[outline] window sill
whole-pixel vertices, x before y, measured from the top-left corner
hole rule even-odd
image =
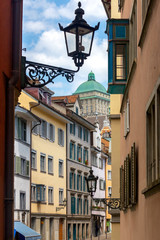
[[[44,201],[41,201],[31,200],[31,203],[40,204],[48,204]]]
[[[41,170],[40,172],[42,173],[46,173],[46,171]]]
[[[59,175],[60,178],[64,178],[64,176]]]
[[[32,171],[37,171],[37,169],[35,168],[31,168]]]
[[[145,197],[148,197],[153,195],[157,193],[158,192],[160,192],[160,179],[156,180],[155,182],[153,182],[151,186],[147,187],[144,189],[143,189],[141,193],[145,195]]]
[[[55,174],[53,173],[48,172],[48,174],[53,176]]]
[[[54,203],[48,203],[48,205],[54,205]]]

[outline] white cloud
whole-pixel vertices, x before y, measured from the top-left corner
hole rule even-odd
[[[67,56],[64,37],[63,32],[59,31],[58,27],[56,29],[55,25],[58,26],[58,22],[56,19],[59,19],[59,22],[66,22],[62,25],[66,26],[69,21],[74,19],[74,11],[77,7],[77,0],[71,0],[65,5],[56,6],[54,2],[49,2],[46,0],[24,0],[24,8],[26,6],[25,15],[29,13],[29,10],[35,12],[35,16],[37,16],[37,19],[33,21],[34,17],[32,14],[26,16],[25,21],[25,32],[33,32],[33,38],[29,41],[33,43],[30,50],[26,52],[27,60],[33,61],[60,67],[71,69],[76,69],[73,60]],[[106,41],[107,36],[103,34],[103,36],[101,39],[95,38],[93,44],[91,56],[86,60],[85,59],[84,64],[78,73],[75,74],[75,78],[74,82],[70,84],[63,78],[59,78],[55,80],[55,84],[53,85],[52,90],[55,91],[55,95],[61,95],[72,94],[80,84],[88,79],[88,75],[91,70],[95,73],[96,80],[101,83],[107,88],[107,51],[107,39]],[[82,7],[85,11],[85,19],[87,19],[88,23],[92,22],[91,25],[95,25],[100,20],[106,21],[106,16],[104,11],[103,6],[100,0],[95,0],[93,5],[93,0],[82,0]],[[34,37],[34,33],[40,33],[38,37]],[[23,47],[29,48],[30,44],[29,42],[28,45]],[[96,31],[95,36],[99,36]],[[65,17],[67,19],[64,21]]]

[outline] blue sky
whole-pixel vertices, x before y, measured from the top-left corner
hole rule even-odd
[[[27,48],[26,52],[23,51],[23,55],[26,56],[27,60],[38,62],[55,66],[76,70],[73,60],[67,56],[63,32],[59,31],[58,23],[65,27],[67,25],[75,18],[74,12],[77,7],[78,1],[76,0],[23,0],[24,7],[23,16],[23,48]],[[85,12],[84,18],[91,26],[95,26],[100,21],[100,29],[96,31],[91,55],[84,63],[79,72],[76,74],[73,83],[68,83],[64,77],[55,78],[54,84],[49,84],[48,87],[55,92],[55,95],[69,95],[73,93],[81,83],[88,79],[88,75],[91,70],[95,73],[96,80],[101,83],[107,88],[108,63],[107,56],[107,36],[104,32],[106,28],[106,22],[107,18],[101,0],[81,0],[82,6]]]

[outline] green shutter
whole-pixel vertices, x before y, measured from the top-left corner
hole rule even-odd
[[[125,202],[125,185],[124,187],[125,183],[124,180],[125,176],[124,175],[124,171],[123,166],[121,166],[120,171],[120,200],[121,208],[123,211],[125,204],[124,200]]]
[[[79,174],[77,174],[77,190],[79,190]]]
[[[82,213],[82,199],[80,199],[81,203],[81,215]]]
[[[74,197],[72,195],[71,200],[71,214],[74,214]]]
[[[81,177],[81,192],[82,190],[82,175]]]
[[[79,161],[79,146],[77,144],[77,161]]]
[[[132,204],[136,204],[137,196],[136,187],[137,183],[136,170],[136,161],[135,146],[135,142],[131,148],[131,202]]]
[[[106,184],[105,179],[103,183],[104,185],[104,189],[102,190],[105,190]]]
[[[87,201],[87,216],[88,214],[88,199]]]
[[[79,198],[77,198],[77,214],[79,214]]]
[[[83,206],[84,204],[83,213],[85,216],[85,198],[83,202],[84,203]]]
[[[76,212],[76,198],[74,196],[74,215]]]
[[[74,161],[76,158],[76,145],[74,143]]]
[[[88,154],[88,150],[86,150],[87,152],[87,159],[89,163]]]
[[[87,140],[88,143],[88,130],[86,130]]]
[[[85,128],[83,128],[83,139],[85,142]]]
[[[74,172],[74,189],[76,189],[76,174]]]
[[[70,159],[72,159],[72,142],[70,142]]]
[[[26,175],[29,176],[29,161],[26,160]]]
[[[18,138],[18,119],[19,118],[15,117],[15,138]]]
[[[85,193],[85,176],[83,176],[83,190]]]
[[[72,172],[70,172],[70,189],[72,189]]]
[[[82,140],[82,127],[80,127],[80,137]]]
[[[64,131],[62,129],[62,146],[64,146]]]
[[[21,172],[21,158],[17,156],[16,157],[16,173],[20,174]]]
[[[75,136],[75,122],[73,125],[73,133]]]
[[[85,165],[85,149],[83,149],[83,162]]]

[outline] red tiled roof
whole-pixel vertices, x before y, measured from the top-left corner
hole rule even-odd
[[[55,102],[59,101],[63,101],[62,100],[66,103],[75,103],[79,95],[78,94],[76,95],[62,96],[52,97],[52,101],[57,101]]]

